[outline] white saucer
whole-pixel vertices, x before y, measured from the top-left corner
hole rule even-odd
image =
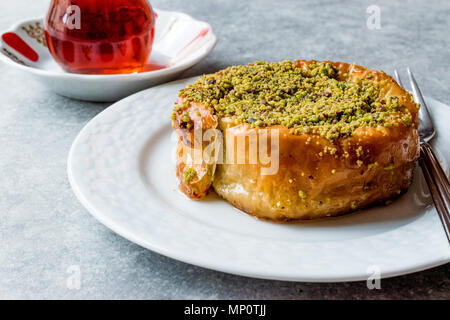
[[[379,206],[341,217],[290,225],[276,224],[260,221],[237,210],[212,192],[204,201],[192,201],[177,190],[174,155],[176,141],[170,122],[170,115],[179,90],[195,80],[190,78],[158,86],[133,95],[111,106],[90,121],[80,133],[73,144],[68,159],[68,174],[72,188],[83,205],[102,223],[124,237],[147,248],[178,260],[216,270],[253,277],[270,279],[319,282],[361,280],[379,272],[382,278],[413,272],[450,262],[450,247],[420,170],[417,168],[413,183],[408,192],[388,206]],[[433,143],[444,168],[448,173],[450,129],[450,107],[427,97],[427,102],[438,133]]]
[[[205,22],[199,21],[183,13],[163,11],[155,9],[156,16],[155,37],[152,53],[148,65],[155,65],[164,66],[162,69],[140,73],[113,75],[85,75],[68,73],[62,70],[54,60],[47,48],[43,28],[43,18],[30,19],[16,24],[8,30],[1,33],[0,52],[0,60],[12,66],[27,72],[57,93],[65,96],[82,100],[97,101],[115,101],[143,89],[171,80],[206,57],[214,48],[217,42],[217,38],[213,32],[211,26]],[[25,42],[33,54],[28,54],[7,38],[12,34],[13,38],[17,36]]]

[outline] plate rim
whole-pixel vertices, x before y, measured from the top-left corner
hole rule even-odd
[[[118,101],[98,114],[87,123],[76,136],[68,154],[67,167],[67,174],[70,185],[77,198],[89,213],[97,220],[111,230],[126,239],[137,244],[142,247],[178,261],[208,269],[246,277],[262,279],[283,281],[306,282],[343,282],[364,281],[368,279],[368,274],[364,273],[351,275],[338,275],[323,277],[312,276],[296,277],[278,275],[268,272],[263,272],[255,273],[243,271],[237,267],[231,268],[209,262],[195,260],[184,254],[174,253],[157,245],[151,245],[115,223],[104,214],[95,208],[84,195],[77,183],[72,168],[73,155],[76,147],[81,138],[89,129],[89,124],[98,118],[102,117],[104,113],[109,112],[111,108],[116,107],[121,104],[126,104],[128,100],[132,101],[136,96],[159,87],[165,86],[179,82],[188,82],[200,77],[195,76],[169,82],[164,84],[143,90],[138,92]],[[405,268],[395,268],[383,272],[381,276],[383,279],[403,275],[414,273],[446,264],[450,262],[450,256],[442,255],[433,261],[427,261]],[[445,106],[447,104],[426,96],[426,100],[437,102]]]

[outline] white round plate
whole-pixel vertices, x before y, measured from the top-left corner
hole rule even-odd
[[[55,61],[48,50],[45,39],[43,18],[31,19],[17,23],[8,30],[0,33],[0,60],[12,66],[27,72],[32,76],[43,83],[56,93],[73,98],[92,101],[116,101],[140,90],[174,79],[184,71],[204,59],[214,48],[217,42],[217,38],[210,25],[205,22],[199,21],[183,13],[166,11],[155,9],[156,22],[155,27],[155,37],[152,51],[146,69],[150,70],[157,66],[161,69],[139,73],[112,75],[96,75],[76,74],[65,72]],[[19,37],[28,46],[28,50],[23,50],[23,46],[18,45]]]
[[[390,205],[376,207],[354,214],[322,221],[285,225],[260,221],[235,209],[225,201],[218,198],[213,191],[204,201],[192,201],[178,191],[175,171],[174,150],[176,142],[170,122],[170,115],[179,90],[195,80],[190,78],[158,86],[133,95],[113,105],[91,120],[80,133],[73,144],[68,159],[68,175],[73,190],[84,206],[102,223],[124,237],[144,247],[175,259],[207,268],[252,277],[283,280],[321,282],[362,280],[378,270],[383,278],[417,271],[450,262],[450,248],[419,168],[409,192]],[[450,119],[449,107],[435,100],[427,98],[438,132],[434,145],[441,159],[449,159]]]

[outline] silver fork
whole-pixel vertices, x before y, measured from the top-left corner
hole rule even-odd
[[[412,73],[408,67],[407,69],[408,75],[415,101],[420,104],[419,115],[419,120],[420,154],[419,163],[423,172],[438,213],[449,242],[450,242],[450,185],[449,180],[439,163],[431,146],[429,143],[435,135],[435,130],[426,104],[420,90]],[[399,85],[404,88],[397,70],[394,70],[396,79]]]

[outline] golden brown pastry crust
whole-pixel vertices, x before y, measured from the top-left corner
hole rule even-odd
[[[212,185],[217,194],[248,214],[261,218],[282,222],[335,216],[359,209],[374,203],[394,198],[409,187],[413,176],[414,165],[419,155],[418,110],[409,93],[402,88],[389,76],[384,73],[341,62],[329,62],[339,69],[338,78],[350,80],[363,79],[369,74],[377,81],[382,83],[382,95],[399,97],[399,102],[408,108],[412,116],[413,126],[402,125],[390,127],[360,127],[350,137],[338,138],[332,142],[318,135],[308,134],[292,134],[288,128],[281,126],[273,126],[265,129],[279,129],[279,169],[276,175],[261,175],[261,168],[266,167],[260,164],[202,164],[194,166],[198,175],[191,184],[184,183],[182,174],[186,168],[194,165],[185,163],[182,145],[192,141],[192,130],[179,131],[177,174],[180,180],[180,189],[191,198],[198,199],[205,195]],[[192,104],[188,111],[195,124],[200,125],[203,129],[217,128],[224,132],[224,138],[249,134],[253,130],[258,136],[262,129],[252,128],[247,124],[237,124],[232,117],[219,119],[199,104]],[[326,146],[336,148],[337,154],[320,154]],[[296,61],[296,65],[300,68],[314,61]],[[227,152],[226,143],[224,143],[225,157]],[[299,191],[307,196],[300,198]]]

